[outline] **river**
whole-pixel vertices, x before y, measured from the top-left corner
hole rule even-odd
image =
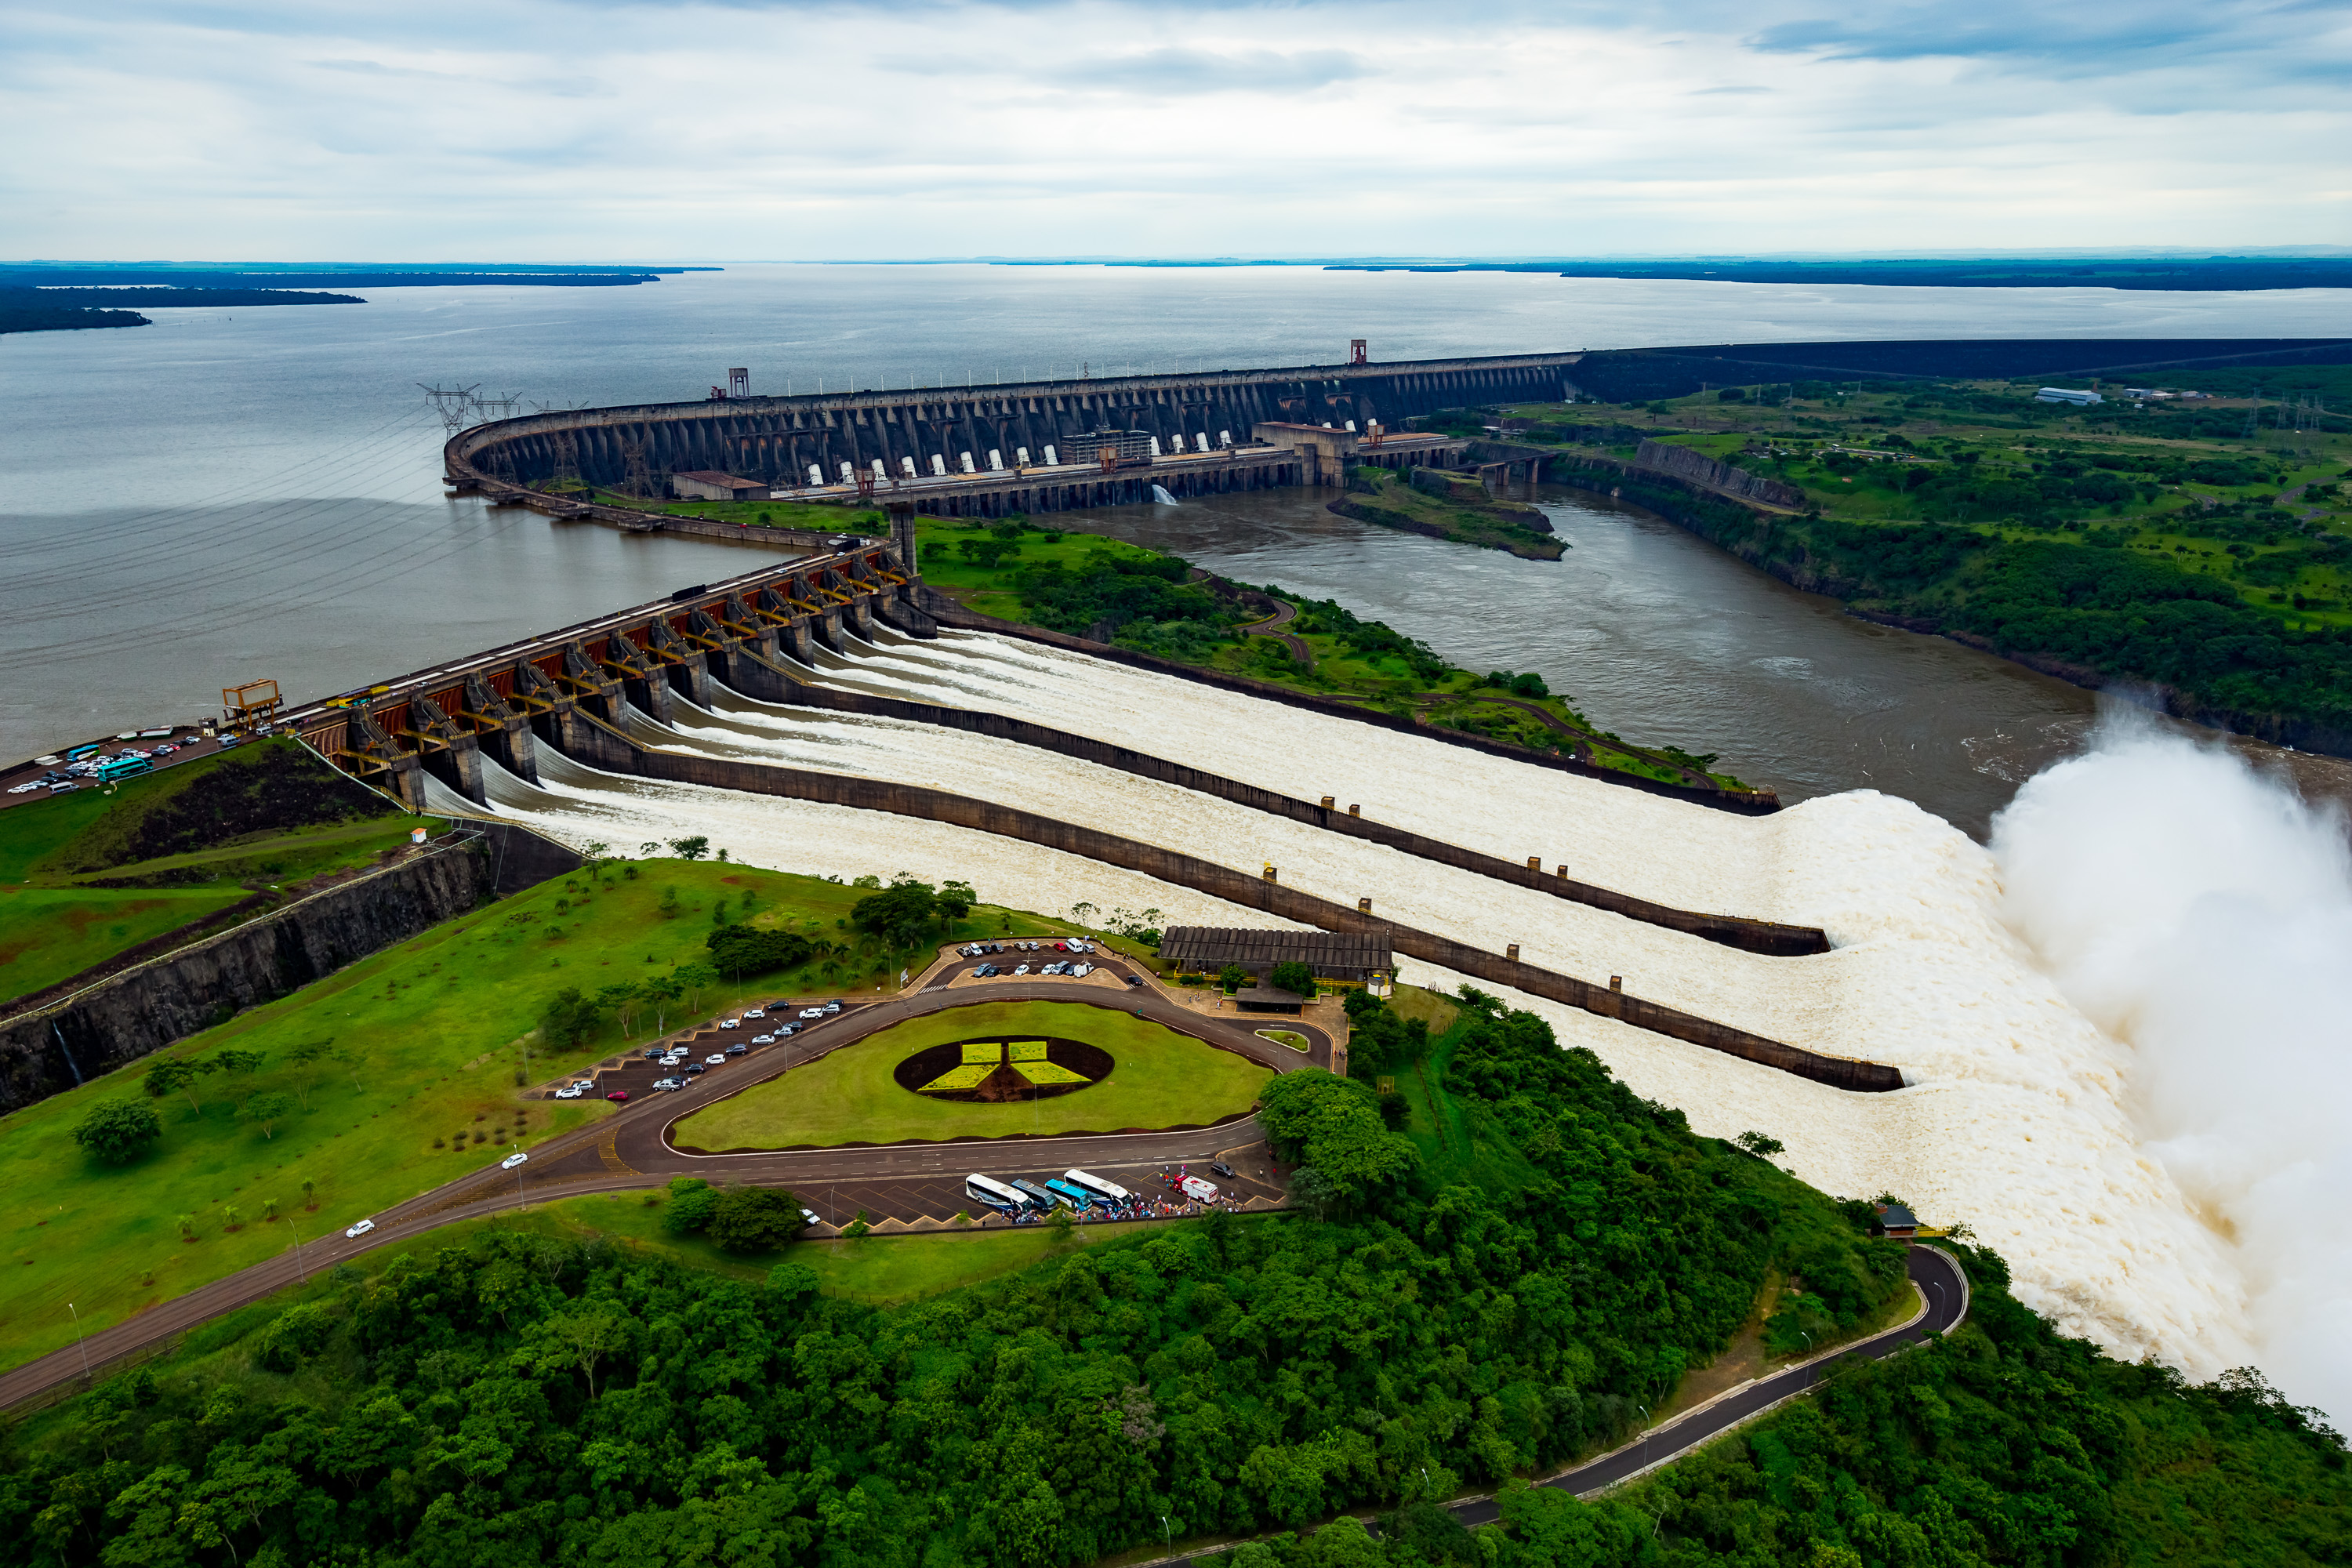
[[[1756,286],[1496,274],[1363,274],[1291,268],[750,266],[627,289],[369,289],[367,306],[157,310],[152,328],[0,337],[0,754],[16,757],[93,734],[210,710],[224,686],[271,677],[295,697],[329,692],[646,599],[758,560],[742,546],[629,537],[441,497],[436,454],[443,434],[417,384],[467,385],[560,405],[695,398],[740,363],[761,393],[1012,379],[1088,363],[1097,371],[1261,365],[1336,359],[1360,335],[1381,359],[1647,343],[1884,337],[2306,334],[2332,330],[2352,296],[2330,289],[2248,295]],[[1946,643],[1862,626],[1651,520],[1585,504],[1550,503],[1576,548],[1556,567],[1381,532],[1324,515],[1310,497],[1272,495],[1090,519],[1250,578],[1326,594],[1410,631],[1460,662],[1538,669],[1610,729],[1702,752],[1792,799],[1865,784],[1907,795],[1976,833],[2018,780],[2084,731],[2089,696]]]

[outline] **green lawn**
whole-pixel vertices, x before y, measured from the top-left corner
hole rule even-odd
[[[96,1328],[275,1254],[290,1244],[288,1218],[262,1219],[269,1200],[308,1237],[340,1227],[485,1164],[502,1149],[498,1134],[530,1144],[604,1111],[601,1102],[522,1104],[515,1080],[528,1047],[532,1081],[625,1048],[632,1042],[609,1013],[583,1047],[550,1056],[532,1041],[540,1008],[556,988],[649,978],[705,957],[712,898],[755,896],[763,919],[814,921],[830,932],[865,889],[740,867],[651,860],[631,879],[621,868],[544,885],[370,957],[298,993],[174,1045],[169,1054],[202,1058],[224,1047],[264,1052],[264,1067],[248,1081],[202,1080],[196,1110],[179,1096],[158,1101],[165,1135],[143,1159],[123,1169],[95,1164],[69,1135],[98,1098],[142,1098],[143,1062],[0,1119],[0,1184],[17,1198],[0,1217],[0,1366],[14,1365],[72,1340],[68,1300]],[[760,979],[717,987],[668,1009],[669,1026],[774,990]],[[268,1130],[237,1116],[238,1101],[276,1091],[307,1097],[308,1107]],[[297,1044],[330,1039],[335,1057],[305,1071],[288,1060]],[[677,913],[665,918],[658,907],[667,889],[677,889]],[[192,1215],[196,1239],[182,1241],[174,1222]],[[303,1209],[303,1180],[314,1182],[315,1212]]]
[[[0,888],[0,1000],[11,999],[51,985],[132,947],[247,897],[241,886],[224,889],[169,889],[111,890],[30,887]]]
[[[1305,1052],[1311,1048],[1306,1037],[1293,1031],[1277,1029],[1255,1031],[1260,1037],[1297,1051]]]
[[[1076,1004],[980,1002],[902,1024],[728,1099],[680,1122],[673,1134],[680,1145],[716,1151],[1093,1131],[1208,1123],[1247,1110],[1270,1073],[1264,1068],[1117,1009]],[[970,1037],[1028,1033],[1084,1040],[1109,1052],[1117,1066],[1107,1080],[1066,1095],[1026,1103],[990,1104],[939,1100],[899,1088],[891,1075],[898,1061],[922,1048]]]

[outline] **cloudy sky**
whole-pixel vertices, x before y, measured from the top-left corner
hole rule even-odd
[[[2235,247],[2352,243],[2352,7],[2307,0],[1686,0],[1672,7],[1599,0],[1427,5],[1021,0],[1003,4],[611,0],[16,0],[0,10],[0,208],[5,257],[465,260],[908,258],[983,255],[1596,255],[2139,246]]]

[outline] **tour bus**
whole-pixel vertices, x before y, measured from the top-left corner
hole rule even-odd
[[[100,764],[96,770],[96,776],[102,781],[111,782],[152,770],[152,763],[146,759],[131,757],[120,757]]]
[[[1113,1204],[1121,1204],[1130,1201],[1133,1195],[1130,1192],[1116,1184],[1076,1168],[1071,1168],[1064,1173],[1062,1180],[1084,1191],[1096,1199]]]
[[[1028,1208],[1043,1212],[1052,1209],[1057,1202],[1054,1194],[1043,1186],[1024,1178],[1014,1178],[1010,1184],[1021,1193]]]
[[[1044,1183],[1045,1189],[1056,1198],[1083,1212],[1090,1209],[1095,1199],[1094,1194],[1065,1179],[1054,1178]]]
[[[68,763],[81,760],[102,749],[102,743],[91,743],[69,750],[63,756],[63,761]]]
[[[1005,1213],[1018,1213],[1027,1205],[1023,1194],[1013,1188],[982,1174],[974,1173],[968,1176],[964,1184],[965,1197]]]

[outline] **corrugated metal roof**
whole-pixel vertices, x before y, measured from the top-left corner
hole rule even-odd
[[[1288,961],[1306,963],[1321,973],[1391,968],[1391,945],[1386,935],[1379,932],[1339,932],[1178,926],[1166,929],[1160,951],[1165,960],[1189,969],[1214,971],[1229,963],[1263,970]]]

